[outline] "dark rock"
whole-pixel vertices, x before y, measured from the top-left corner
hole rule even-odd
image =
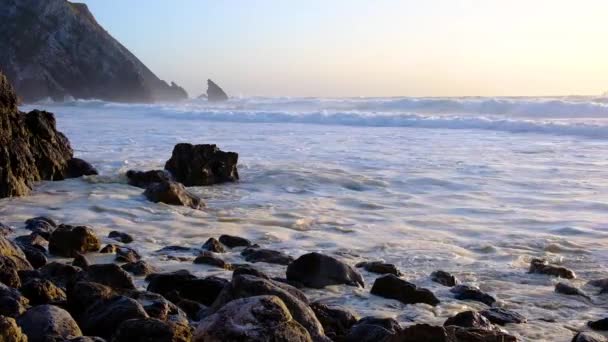
[[[364,287],[363,277],[357,271],[350,266],[330,256],[313,252],[301,256],[293,262],[289,264],[286,275],[288,280],[296,281],[301,283],[308,287],[315,288],[322,288],[326,286],[344,284],[352,286],[359,286]]]
[[[145,190],[144,194],[147,199],[155,203],[161,202],[166,204],[173,205],[186,206],[195,209],[199,209],[205,206],[201,199],[197,196],[191,193],[181,184],[170,180],[169,182],[153,183]]]
[[[517,338],[502,331],[498,330],[490,330],[482,329],[466,328],[455,326],[448,326],[446,330],[450,339],[449,341],[466,342],[516,342],[519,340]]]
[[[85,276],[88,281],[94,282],[108,286],[116,290],[127,290],[135,288],[131,275],[116,264],[96,264],[88,267],[85,271],[86,275]]]
[[[207,92],[207,97],[208,101],[212,102],[216,102],[227,101],[228,97],[226,93],[215,83],[212,80],[208,79],[207,82],[208,87]]]
[[[80,337],[73,338],[68,340],[68,342],[105,342],[107,341],[100,337],[82,336]]]
[[[278,251],[266,249],[256,248],[247,248],[241,252],[241,255],[244,256],[246,261],[254,263],[261,262],[283,265],[289,265],[294,259],[290,256]]]
[[[217,257],[213,255],[213,253],[207,251],[204,251],[194,260],[194,264],[203,264],[212,266],[225,269],[228,270],[232,270],[232,265]]]
[[[10,288],[0,283],[0,315],[5,316],[16,318],[25,312],[27,307],[29,303],[29,300],[21,295],[16,289]]]
[[[146,319],[131,319],[124,322],[120,325],[112,340],[114,342],[187,342],[191,341],[192,333],[190,327],[182,325],[165,322],[152,318]]]
[[[561,282],[560,282],[556,284],[555,288],[555,292],[560,294],[569,295],[580,296],[582,297],[590,300],[590,297],[584,293],[584,292],[577,288],[568,284]]]
[[[434,326],[426,324],[415,324],[405,328],[398,334],[398,338],[393,340],[400,341],[406,341],[443,342],[453,342],[448,336],[447,332],[445,328],[440,326]]]
[[[37,270],[19,270],[18,273],[22,284],[23,284],[31,279],[33,279],[42,278],[42,277],[41,273]]]
[[[28,310],[21,316],[17,319],[17,323],[28,337],[28,342],[46,342],[46,336],[58,336],[63,338],[83,336],[78,325],[68,312],[56,306],[50,305],[39,305]]]
[[[481,311],[480,314],[487,318],[490,322],[496,324],[500,325],[513,324],[517,324],[526,323],[527,321],[526,317],[514,311],[501,308],[492,308]]]
[[[458,281],[455,276],[447,272],[440,270],[436,271],[431,274],[431,280],[435,282],[448,287],[452,287],[458,284]]]
[[[466,312],[461,312],[452,317],[449,318],[444,322],[444,326],[458,326],[467,328],[484,329],[490,330],[494,328],[492,324],[486,317],[477,312],[471,311],[464,311]]]
[[[289,285],[298,289],[303,289],[307,287],[303,284],[297,281],[290,280],[286,278],[276,277],[272,277],[271,280]]]
[[[397,268],[394,264],[390,264],[379,261],[375,261],[371,262],[361,262],[355,265],[359,268],[363,268],[367,271],[372,273],[381,274],[392,274],[396,276],[401,276],[403,275]]]
[[[167,171],[163,170],[159,170],[145,171],[145,172],[133,170],[129,170],[126,174],[128,180],[128,184],[134,186],[139,187],[144,189],[154,183],[167,182],[172,180],[171,175]]]
[[[51,234],[57,226],[57,223],[50,218],[41,216],[40,217],[36,217],[26,220],[25,223],[26,224],[25,229],[29,230],[39,235],[48,240]]]
[[[233,277],[237,275],[246,274],[253,275],[262,278],[266,279],[270,279],[270,277],[263,272],[258,270],[251,266],[246,264],[244,265],[233,265],[234,270],[233,273]]]
[[[182,183],[186,186],[202,186],[216,184],[226,182],[233,182],[239,179],[237,168],[238,154],[233,152],[226,152],[222,151],[215,145],[206,144],[204,145],[195,145],[184,143],[176,144],[172,153],[172,157],[166,162],[165,169],[171,173],[175,180]]]
[[[108,236],[108,238],[110,238],[126,244],[130,243],[134,241],[133,237],[129,234],[123,232],[115,231],[111,231]]]
[[[141,260],[141,256],[138,252],[131,248],[121,246],[116,249],[116,259],[114,259],[118,262],[123,262],[132,263]]]
[[[113,244],[109,244],[105,246],[99,251],[99,253],[106,254],[111,254],[116,253],[119,247],[118,245]]]
[[[91,264],[89,260],[82,254],[77,254],[74,258],[72,262],[72,265],[76,267],[78,267],[84,269],[88,268]]]
[[[164,254],[172,253],[177,252],[175,253],[186,252],[197,254],[200,250],[193,248],[181,246],[166,246],[156,251],[155,252],[155,253]]]
[[[56,286],[51,281],[43,279],[31,279],[21,287],[20,291],[25,297],[29,299],[31,305],[54,304],[58,304],[67,300],[67,297],[64,291]]]
[[[211,305],[216,299],[220,293],[228,283],[226,279],[215,277],[198,278],[192,275],[188,271],[182,270],[177,272],[151,274],[146,279],[149,283],[147,290],[151,292],[155,292],[164,296],[175,291],[183,298],[196,301],[205,305]]]
[[[28,342],[27,336],[23,333],[21,329],[13,318],[9,317],[5,317],[0,315],[0,341],[5,342]]]
[[[353,325],[357,323],[357,319],[354,313],[341,307],[330,306],[317,302],[310,304],[311,309],[314,311],[315,315],[322,325],[326,336],[334,341],[344,339]]]
[[[83,176],[98,175],[98,171],[89,163],[81,159],[77,158],[72,158],[68,160],[66,174],[66,178],[78,178]]]
[[[10,257],[0,256],[0,282],[10,287],[17,288],[21,287],[21,282],[18,273],[18,268],[15,262]]]
[[[549,264],[546,260],[542,259],[532,259],[529,270],[529,273],[543,274],[568,279],[573,279],[576,277],[574,272],[564,267]]]
[[[108,339],[112,337],[112,335],[124,321],[131,319],[149,318],[141,304],[134,299],[123,296],[115,296],[109,299],[97,301],[86,309],[80,317],[79,322],[82,329],[86,334],[97,336]]]
[[[593,321],[589,321],[587,324],[589,327],[595,330],[606,331],[608,330],[608,318],[604,318],[599,320]]]
[[[241,237],[228,235],[221,235],[219,238],[219,242],[230,248],[241,247],[248,247],[252,246],[252,243],[247,239]]]
[[[27,246],[29,247],[23,247],[22,250],[24,253],[28,262],[32,265],[32,267],[36,269],[41,267],[47,264],[48,261],[46,255],[41,251],[37,248]]]
[[[377,278],[371,290],[371,293],[385,298],[395,299],[405,304],[411,304],[424,303],[434,306],[440,302],[435,295],[430,290],[416,287],[417,286],[391,274]]]
[[[600,294],[604,294],[604,293],[608,292],[608,278],[603,278],[605,279],[598,279],[589,281],[588,284],[595,287],[599,287],[601,289]]]
[[[467,285],[458,285],[454,287],[449,291],[455,294],[455,299],[462,300],[471,300],[481,302],[491,307],[496,301],[494,297],[488,294],[483,292],[478,288],[473,286]]]
[[[157,271],[155,267],[151,266],[150,264],[145,261],[139,261],[127,263],[121,266],[124,270],[136,276],[146,276],[150,274],[154,273]]]
[[[64,264],[57,262],[52,262],[38,269],[41,278],[49,280],[61,288],[66,289],[70,286],[74,284],[82,275],[82,271],[80,268],[69,265]]]
[[[578,332],[573,338],[571,342],[604,342],[608,341],[608,340],[605,336],[601,335],[591,332]]]
[[[313,341],[307,330],[293,318],[286,304],[277,296],[256,296],[234,300],[223,307],[213,314],[201,320],[194,335],[194,341],[267,341],[286,342],[297,341],[302,342]]]
[[[0,236],[6,237],[14,232],[14,230],[10,227],[0,222]]]
[[[300,291],[288,285],[257,277],[250,275],[238,275],[233,277],[232,281],[223,289],[209,309],[209,313],[215,313],[221,308],[229,302],[235,299],[269,295],[278,297],[284,302],[294,319],[304,327],[309,332],[313,339],[325,339],[322,326],[309,306],[306,296]]]
[[[169,320],[173,322],[188,322],[185,313],[183,312],[174,304],[161,295],[156,293],[145,291],[130,291],[125,293],[125,295],[139,302],[150,317],[165,321]]]
[[[402,332],[402,328],[397,321],[391,318],[364,317],[357,322],[350,330],[345,339],[346,342],[387,342],[398,336]]]
[[[48,243],[46,239],[37,233],[32,233],[29,235],[25,235],[16,237],[15,242],[22,250],[27,247],[32,247],[37,249],[42,252],[46,252],[46,247]]]
[[[49,242],[49,252],[52,254],[65,257],[74,257],[79,253],[96,252],[101,248],[100,241],[90,227],[82,226],[76,226],[64,225],[62,224],[52,233]]]
[[[203,244],[202,249],[204,250],[216,253],[225,253],[225,250],[217,239],[213,238],[210,238]]]
[[[26,270],[31,270],[32,268],[31,264],[28,262],[24,253],[16,244],[2,236],[0,236],[0,256],[10,259],[14,264],[17,271]]]
[[[200,315],[201,311],[205,310],[207,307],[195,301],[178,297],[175,298],[171,299],[179,308],[185,312],[188,318],[194,321],[198,321],[201,319]]]
[[[75,317],[79,317],[84,311],[98,301],[105,301],[109,299],[114,295],[114,291],[110,287],[100,284],[92,282],[81,281],[74,284],[67,292],[68,303],[68,307],[70,311]]]

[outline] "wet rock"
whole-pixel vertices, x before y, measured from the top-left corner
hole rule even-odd
[[[134,241],[133,237],[129,234],[123,232],[115,231],[111,231],[108,236],[108,238],[113,239],[126,244],[130,243]]]
[[[270,295],[279,297],[285,304],[293,317],[298,322],[308,331],[313,339],[324,339],[325,338],[321,324],[308,304],[308,300],[304,294],[295,288],[285,284],[249,275],[238,275],[233,277],[232,281],[223,289],[209,309],[210,314],[216,312],[227,303],[236,299],[257,296]]]
[[[84,311],[98,301],[106,301],[114,296],[114,291],[109,287],[98,283],[83,281],[79,281],[67,291],[68,307],[71,313],[76,317],[80,317],[83,311]]]
[[[532,259],[529,270],[529,273],[543,274],[568,279],[573,279],[576,277],[574,272],[564,267],[549,264],[547,260],[541,259]]]
[[[57,262],[52,262],[38,269],[41,278],[49,280],[61,288],[65,289],[76,282],[82,275],[82,271],[80,268],[69,265],[64,264]]]
[[[208,87],[207,92],[207,97],[208,101],[212,102],[216,102],[227,101],[228,97],[224,90],[220,87],[214,82],[208,78],[207,83]]]
[[[359,286],[364,287],[363,277],[357,271],[350,266],[330,256],[313,252],[301,256],[293,262],[289,264],[286,274],[288,280],[300,282],[308,287],[315,288],[322,288],[326,286],[344,284],[352,286]]]
[[[152,318],[145,319],[131,319],[124,322],[120,325],[112,340],[114,342],[187,342],[191,341],[192,333],[190,327],[171,323]]]
[[[136,276],[146,276],[153,273],[157,272],[156,268],[151,265],[145,261],[140,260],[140,261],[133,262],[127,263],[121,266],[124,270]]]
[[[226,279],[215,277],[197,278],[185,270],[175,271],[176,272],[151,274],[146,279],[149,283],[147,290],[151,292],[155,292],[164,296],[175,291],[180,297],[198,302],[207,305],[211,305],[216,299],[220,293],[228,283]]]
[[[455,326],[450,326],[445,328],[451,340],[448,341],[469,342],[492,342],[496,341],[503,342],[516,342],[519,340],[517,338],[502,331],[498,330],[488,330],[482,329],[466,328]]]
[[[58,336],[64,338],[83,336],[78,325],[67,311],[56,306],[50,305],[40,305],[31,308],[18,318],[17,322],[27,336],[29,342],[45,342],[47,336]]]
[[[364,317],[357,322],[350,330],[345,339],[346,342],[387,342],[398,336],[402,332],[402,328],[397,321],[391,318]]]
[[[395,299],[405,304],[411,304],[424,303],[434,306],[440,302],[435,295],[430,290],[416,287],[417,286],[391,274],[377,278],[371,290],[371,293],[385,298]]]
[[[83,176],[98,175],[98,171],[89,163],[79,158],[71,158],[67,163],[66,178],[78,178]]]
[[[0,282],[10,287],[17,288],[21,287],[21,282],[18,273],[18,268],[15,262],[10,257],[0,256]]]
[[[116,259],[114,259],[118,262],[123,262],[132,263],[141,260],[141,256],[138,252],[131,248],[121,246],[116,249]]]
[[[39,235],[48,240],[51,234],[55,229],[57,227],[57,223],[53,220],[47,217],[35,217],[25,221],[25,229],[29,230]]]
[[[27,307],[29,303],[29,300],[21,295],[21,293],[15,289],[9,287],[0,283],[0,315],[5,316],[16,318],[25,312]]]
[[[502,308],[492,308],[481,311],[480,314],[487,318],[491,323],[500,325],[513,324],[517,324],[526,323],[527,321],[526,317],[514,311]]]
[[[448,287],[452,287],[458,284],[458,281],[455,276],[447,272],[440,270],[436,271],[431,274],[431,280],[435,282]]]
[[[49,242],[49,252],[52,254],[65,257],[74,257],[79,253],[96,252],[101,248],[100,241],[90,227],[84,226],[78,226],[64,225],[62,224],[52,233]]]
[[[402,330],[394,340],[399,341],[404,341],[445,342],[453,342],[449,337],[445,328],[440,326],[434,326],[426,324],[416,324],[407,327]]]
[[[206,306],[202,305],[202,304],[192,300],[182,298],[178,296],[174,296],[171,300],[178,307],[184,312],[185,312],[187,316],[190,320],[197,321],[201,320],[201,312],[205,310]]]
[[[199,197],[191,193],[182,184],[172,181],[167,182],[155,183],[147,187],[144,193],[147,199],[155,203],[161,202],[166,204],[173,205],[186,206],[195,209],[199,209],[205,206]]]
[[[266,279],[270,279],[270,277],[263,272],[258,270],[255,268],[249,265],[243,264],[245,265],[233,265],[234,270],[233,273],[233,277],[237,275],[246,274],[253,275],[262,278]]]
[[[401,276],[403,275],[397,268],[394,264],[390,264],[379,261],[375,261],[371,262],[361,262],[354,265],[359,268],[362,268],[369,272],[379,274],[392,274],[397,276]]]
[[[41,251],[37,248],[27,246],[22,248],[22,250],[26,256],[26,260],[31,264],[33,268],[37,269],[47,264],[48,261],[46,255]]]
[[[146,188],[154,183],[165,182],[171,181],[172,179],[171,175],[167,171],[163,170],[159,170],[145,171],[145,172],[133,170],[129,170],[126,174],[128,180],[128,184],[134,186],[142,188]]]
[[[210,238],[203,244],[202,249],[204,250],[216,253],[225,253],[225,250],[218,240],[214,238]]]
[[[99,336],[106,339],[111,338],[113,334],[123,322],[132,319],[138,319],[149,318],[141,304],[134,299],[123,296],[115,296],[109,299],[98,301],[86,309],[80,317],[79,322],[84,332],[89,335]]]
[[[0,314],[0,341],[5,342],[28,342],[27,336],[23,333],[21,329],[13,318],[9,317],[1,316]]]
[[[149,317],[159,319],[165,321],[169,320],[173,322],[178,322],[187,323],[188,321],[185,313],[178,308],[175,304],[171,302],[161,295],[159,294],[147,291],[134,291],[126,291],[125,295],[139,302],[149,316]]]
[[[448,318],[444,323],[444,326],[458,326],[468,328],[482,329],[486,329],[490,330],[493,329],[493,325],[489,320],[479,313],[474,311],[464,311],[466,312],[461,312],[452,317]]]
[[[219,258],[214,256],[213,253],[207,251],[203,251],[198,257],[194,260],[194,264],[203,264],[212,266],[225,269],[228,270],[232,270],[232,265]]]
[[[131,275],[119,266],[115,264],[96,264],[88,267],[85,271],[85,276],[86,280],[108,286],[116,290],[129,290],[135,288]]]
[[[25,235],[19,236],[15,238],[15,242],[22,250],[26,247],[30,247],[38,249],[42,252],[46,252],[46,247],[48,244],[47,240],[37,233],[32,233],[29,235]]]
[[[154,252],[156,253],[163,254],[174,253],[174,252],[178,253],[182,252],[182,253],[186,252],[193,253],[197,253],[200,251],[197,249],[188,247],[180,246],[166,246]]]
[[[30,270],[33,268],[27,260],[25,255],[21,249],[14,243],[3,236],[0,236],[0,256],[7,258],[12,260],[16,267],[17,271],[24,270]]]
[[[50,281],[45,279],[31,279],[21,287],[20,292],[27,298],[28,298],[31,305],[54,304],[58,304],[68,300],[65,292]]]
[[[82,254],[77,254],[74,258],[72,262],[72,266],[78,267],[84,269],[88,268],[90,265],[91,264],[89,260]]]
[[[0,236],[6,237],[14,232],[14,230],[10,227],[0,222]]]
[[[99,251],[99,253],[106,254],[113,254],[118,252],[119,246],[114,244],[109,244],[105,246]]]
[[[568,284],[561,282],[560,282],[556,284],[555,288],[555,292],[558,293],[566,295],[580,296],[582,297],[590,300],[590,297],[584,293],[584,292],[577,288]]]
[[[165,163],[165,169],[171,173],[175,180],[182,183],[186,186],[202,186],[228,182],[236,182],[239,178],[237,168],[238,154],[233,152],[226,152],[222,151],[215,145],[208,144],[198,145],[194,145],[186,143],[181,143],[174,146],[171,158]]]
[[[604,342],[608,341],[608,340],[605,336],[601,335],[591,332],[578,332],[573,338],[571,342]]]
[[[496,301],[494,297],[488,294],[483,292],[478,288],[473,286],[467,285],[458,285],[454,287],[449,291],[455,294],[455,299],[462,300],[471,300],[481,302],[491,307]]]
[[[603,331],[607,331],[608,329],[608,318],[604,318],[599,320],[593,321],[589,321],[587,324],[591,329]]]
[[[221,235],[219,238],[219,242],[230,248],[241,247],[248,247],[252,246],[252,243],[247,239],[241,237],[229,235]]]
[[[286,304],[277,296],[256,296],[234,300],[228,303],[216,312],[200,321],[194,335],[194,341],[281,341],[285,342],[296,341],[313,341],[307,330],[293,318]]]
[[[254,263],[261,262],[269,263],[271,264],[288,265],[294,260],[292,257],[278,251],[266,249],[256,248],[247,248],[241,252],[241,255],[244,256],[246,261]]]
[[[357,323],[357,319],[354,313],[341,307],[334,306],[330,306],[317,302],[310,304],[311,309],[314,311],[315,315],[322,325],[326,336],[334,341],[344,339],[353,325]]]

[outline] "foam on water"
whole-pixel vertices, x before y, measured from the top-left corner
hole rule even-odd
[[[228,272],[174,260],[153,252],[168,245],[199,247],[209,237],[224,234],[241,235],[296,257],[313,250],[338,256],[349,263],[378,259],[397,264],[407,279],[436,293],[443,302],[435,308],[424,305],[405,305],[368,294],[376,275],[365,272],[366,289],[337,286],[322,290],[306,290],[309,297],[348,306],[361,315],[389,315],[408,325],[411,321],[441,324],[447,317],[469,308],[479,309],[484,305],[454,300],[448,289],[429,281],[429,273],[440,268],[455,273],[463,282],[479,286],[497,297],[500,305],[528,316],[529,324],[507,326],[506,330],[528,341],[566,341],[590,319],[604,318],[608,301],[585,281],[608,276],[608,232],[608,188],[606,107],[602,99],[581,98],[539,99],[274,99],[252,98],[211,105],[198,101],[160,105],[116,104],[93,101],[37,105],[56,113],[59,127],[70,139],[78,156],[92,162],[103,173],[96,177],[41,184],[31,197],[0,200],[0,221],[19,228],[31,216],[48,215],[62,222],[91,224],[101,236],[115,229],[135,235],[134,247],[153,263],[167,270],[187,268],[199,275],[231,276]],[[140,189],[126,185],[123,173],[130,168],[149,169],[162,167],[177,142],[216,143],[223,149],[239,152],[241,183],[191,189],[205,199],[209,207],[203,211],[146,202]],[[555,279],[526,273],[530,259],[541,255],[575,270],[579,278],[572,282],[594,296],[592,302],[553,293]],[[259,267],[275,276],[284,276],[285,268],[261,263]],[[243,262],[237,250],[222,256],[229,262]],[[185,251],[183,256],[192,260],[194,256]]]

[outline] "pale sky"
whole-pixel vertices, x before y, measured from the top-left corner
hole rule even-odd
[[[608,90],[608,0],[334,0],[84,0],[102,25],[137,56],[161,78],[184,86],[193,97],[206,90],[206,78],[213,79],[232,95],[291,96],[492,96],[598,94]]]

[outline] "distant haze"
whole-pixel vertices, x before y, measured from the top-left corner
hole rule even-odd
[[[165,81],[174,81],[187,89],[192,97],[205,91],[207,78],[213,79],[231,95],[294,96],[476,96],[600,94],[608,89],[608,0],[435,0],[419,1],[397,0],[179,0],[84,0],[100,23]]]

